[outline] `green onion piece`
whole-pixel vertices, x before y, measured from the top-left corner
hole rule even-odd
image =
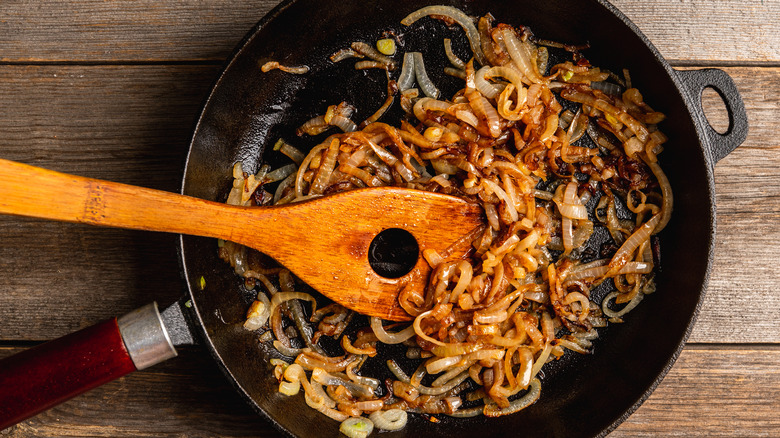
[[[274,151],[279,151],[281,148],[285,143],[283,139],[281,138],[280,137],[274,145],[273,148]]]
[[[569,81],[574,75],[575,74],[571,71],[565,71],[562,76],[564,80],[565,81]]]
[[[206,285],[206,282],[204,277],[202,275],[199,279],[199,284],[200,290],[204,290]]]
[[[395,41],[390,38],[385,38],[377,41],[376,46],[378,51],[383,54],[389,56],[393,55],[395,53],[396,49]]]
[[[187,300],[184,304],[185,307],[190,308],[192,307],[192,304],[191,300]]]
[[[350,438],[366,438],[373,430],[374,426],[372,421],[363,417],[351,417],[341,423],[339,430],[345,435]]]

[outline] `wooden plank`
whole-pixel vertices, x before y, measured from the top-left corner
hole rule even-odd
[[[84,394],[24,422],[0,432],[2,437],[200,437],[276,437],[280,435],[264,419],[253,411],[230,386],[206,351],[195,347],[179,348],[179,357],[146,370],[134,373]],[[16,347],[0,347],[0,359],[23,349]]]
[[[716,203],[718,214],[716,244],[711,282],[698,319],[690,340],[694,342],[780,342],[774,316],[777,296],[772,279],[776,278],[776,262],[780,257],[780,248],[766,237],[780,234],[780,157],[777,153],[780,143],[774,128],[780,103],[780,69],[776,68],[724,68],[734,79],[746,105],[750,127],[747,141],[715,166]],[[723,127],[728,125],[725,110],[712,113],[711,124]],[[705,108],[715,108],[722,104],[713,92],[704,100]],[[757,71],[763,79],[758,79]]]
[[[716,244],[711,280],[698,318],[690,339],[691,342],[770,342],[775,343],[780,342],[780,335],[777,330],[776,313],[778,298],[775,285],[777,260],[780,255],[780,251],[774,243],[774,238],[780,231],[780,213],[760,213],[722,214],[718,217]],[[776,199],[772,203],[775,209],[780,203]]]
[[[30,220],[16,220],[0,217],[0,240],[4,243],[0,249],[0,320],[0,338],[6,340],[46,340],[61,336],[114,316],[120,316],[147,303],[157,301],[162,308],[183,296],[186,290],[180,274],[177,250],[177,237],[172,235],[91,228],[85,226]]]
[[[39,166],[96,178],[116,177],[118,182],[143,185],[164,190],[177,190],[192,131],[205,98],[220,69],[214,66],[21,66],[8,65],[0,67],[0,135],[3,158],[33,162]]]
[[[613,4],[631,19],[669,61],[676,64],[717,64],[726,61],[742,64],[777,63],[780,59],[779,34],[775,28],[780,19],[780,4],[775,0],[766,0],[745,2],[740,0],[671,0],[655,1],[651,4],[629,0],[612,0]]]
[[[778,212],[777,205],[765,202],[766,198],[775,199],[780,192],[776,186],[777,167],[775,162],[780,143],[776,127],[777,114],[780,109],[780,68],[722,68],[733,78],[744,101],[748,115],[749,133],[746,142],[717,164],[715,171],[717,200],[720,214],[738,214],[744,212]],[[711,123],[715,126],[728,126],[727,117],[724,110],[713,113]],[[720,105],[716,96],[713,92],[704,102],[706,107],[714,108]]]
[[[217,66],[0,66],[0,147],[2,157],[78,174],[172,191],[178,188],[191,129],[208,88],[217,73]],[[176,299],[184,288],[179,276],[175,238],[171,236],[4,217],[0,217],[0,304],[0,340],[44,340],[64,334],[113,315],[124,313],[155,299],[166,305]],[[751,127],[747,142],[715,166],[719,232],[713,274],[701,314],[690,341],[697,342],[780,342],[780,333],[775,329],[773,310],[780,306],[780,296],[773,293],[776,261],[780,256],[780,249],[765,237],[780,234],[780,201],[778,141],[773,128],[780,103],[776,90],[780,81],[780,68],[738,68],[726,68],[735,79],[747,106]]]
[[[97,61],[102,62],[129,61],[222,61],[261,17],[277,4],[278,0],[250,0],[239,2],[224,0],[165,2],[145,0],[135,2],[92,0],[73,2],[21,0],[1,3],[0,8],[0,61],[21,62]],[[780,37],[773,26],[780,21],[780,8],[776,0],[765,0],[746,3],[739,0],[714,1],[706,0],[656,0],[650,8],[646,3],[627,0],[613,0],[614,4],[639,26],[664,56],[676,63],[688,62],[712,64],[726,62],[755,63],[777,63],[780,59]]]
[[[625,422],[611,434],[610,438],[671,436],[694,437],[728,437],[741,436],[762,437],[777,436],[780,431],[780,419],[774,414],[780,395],[780,352],[777,348],[758,347],[715,347],[698,346],[694,348],[686,348],[673,368],[649,399]]]
[[[2,39],[0,39],[0,61],[15,62],[103,61],[107,62],[126,61],[223,61],[242,38],[265,14],[278,4],[279,0],[250,0],[238,2],[227,0],[185,0],[177,2],[162,2],[151,0],[128,2],[117,0],[108,1],[88,0],[77,2],[63,2],[55,0],[33,1],[2,2],[0,9]]]
[[[271,426],[247,407],[227,383],[207,354],[198,348],[183,348],[180,357],[105,385],[3,432],[3,437],[26,438],[49,436],[124,437],[278,436]],[[716,347],[697,346],[686,348],[673,368],[649,399],[609,437],[664,436],[707,437],[730,436],[776,436],[780,428],[780,421],[775,412],[780,395],[780,349],[758,347]],[[0,347],[0,357],[19,351],[17,347]]]
[[[0,149],[2,157],[75,174],[172,191],[178,191],[191,132],[207,92],[219,69],[213,66],[3,66],[0,70]],[[155,299],[166,306],[185,292],[179,268],[176,236],[100,228],[0,216],[0,305],[0,339],[39,340],[60,336],[112,316],[123,314]]]
[[[14,0],[0,3],[0,156],[78,173],[171,190],[177,189],[191,124],[211,79],[240,38],[279,0],[184,0],[173,2],[93,0],[74,2]],[[613,1],[675,66],[727,65],[746,101],[752,131],[746,143],[719,163],[715,171],[718,212],[718,232],[712,279],[695,329],[677,364],[646,403],[610,436],[617,437],[694,436],[780,436],[780,425],[775,412],[780,395],[780,338],[774,314],[780,300],[773,286],[779,252],[773,242],[780,231],[776,121],[780,104],[780,33],[775,29],[780,17],[779,1],[697,0]],[[11,218],[0,219],[0,339],[37,340],[55,337],[158,298],[164,305],[177,298],[181,290],[174,237]],[[280,436],[240,400],[205,353],[194,347],[183,349],[181,357],[100,388],[14,428],[0,432],[0,436],[24,437],[63,436],[171,437]],[[8,63],[86,63],[94,66],[8,67]],[[0,357],[21,350],[15,346],[0,345]],[[149,64],[142,68],[99,64]],[[715,115],[715,123],[723,124],[723,115]]]

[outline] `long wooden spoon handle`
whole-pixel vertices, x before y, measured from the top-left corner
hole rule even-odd
[[[114,227],[188,234],[229,239],[233,232],[229,215],[236,215],[240,210],[222,204],[162,191],[66,174],[0,159],[0,213]]]
[[[258,208],[233,206],[161,191],[64,174],[0,159],[0,213],[12,214],[114,227],[168,232],[224,239],[254,248],[275,259],[312,287],[335,301],[359,312],[388,319],[404,320],[409,318],[396,299],[401,289],[425,287],[429,265],[419,254],[429,251],[459,254],[468,250],[471,242],[468,237],[484,227],[482,206],[442,194],[388,187],[353,190],[287,205]],[[399,228],[412,235],[418,247],[416,263],[408,274],[396,278],[383,277],[374,271],[369,258],[372,243],[377,235],[392,228]]]

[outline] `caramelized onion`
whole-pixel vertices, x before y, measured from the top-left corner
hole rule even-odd
[[[672,211],[673,197],[671,186],[667,177],[657,162],[648,162],[647,163],[653,173],[658,180],[662,193],[663,199],[663,203],[661,207],[661,217],[653,231],[653,234],[656,234],[663,230],[670,220]]]
[[[485,96],[475,90],[466,94],[472,109],[476,115],[485,121],[491,136],[495,139],[501,135],[501,122],[497,111],[490,103]]]
[[[295,299],[308,301],[312,303],[312,312],[316,311],[316,299],[308,293],[296,292],[280,292],[272,296],[271,302],[271,306],[270,313],[272,314],[278,309],[280,304],[289,300]]]
[[[403,424],[404,411],[465,417],[505,415],[527,407],[539,397],[542,367],[567,353],[589,354],[600,328],[617,321],[655,290],[652,237],[667,225],[673,208],[671,186],[658,161],[663,149],[674,142],[658,129],[665,116],[653,110],[630,82],[590,64],[577,47],[537,40],[527,28],[495,24],[491,15],[480,18],[478,30],[469,16],[448,6],[430,6],[405,17],[405,26],[426,15],[465,28],[475,58],[465,61],[453,54],[451,41],[445,39],[444,52],[464,84],[456,94],[444,98],[427,73],[441,73],[440,66],[426,66],[420,52],[406,52],[397,83],[388,72],[384,104],[357,128],[351,120],[356,109],[345,102],[328,106],[326,112],[303,123],[297,133],[317,135],[337,125],[341,131],[321,141],[305,154],[294,145],[277,141],[279,155],[296,163],[274,169],[265,164],[252,176],[237,162],[228,203],[248,206],[293,202],[369,186],[397,186],[455,195],[484,207],[486,222],[442,249],[421,248],[427,266],[416,266],[410,276],[426,276],[425,287],[401,287],[397,304],[414,318],[411,326],[384,326],[381,318],[369,318],[369,326],[346,330],[355,313],[335,304],[313,312],[308,322],[299,299],[314,302],[313,296],[299,293],[291,274],[253,251],[230,242],[220,242],[219,255],[243,278],[248,289],[260,283],[271,294],[259,293],[247,312],[247,329],[269,328],[259,341],[272,343],[282,355],[295,356],[295,364],[274,363],[281,393],[294,394],[303,387],[306,403],[333,419],[371,415],[381,423],[384,409],[394,409],[388,429]],[[392,374],[383,393],[378,379],[363,375],[362,364],[383,348],[405,351],[415,370],[410,376],[392,358],[386,362]],[[369,44],[359,42],[335,56],[366,56],[354,66],[393,70],[394,60],[377,53]],[[534,44],[549,44],[573,52],[570,59],[557,63],[546,78],[548,51]],[[382,121],[400,89],[402,109],[409,117],[397,128]],[[330,358],[317,343],[323,336],[332,337],[346,354]],[[611,277],[615,292],[591,290]],[[585,147],[580,139],[586,132],[598,147]],[[588,263],[594,248],[601,258]],[[595,226],[604,226],[608,232],[594,234]],[[607,78],[621,85],[610,86],[602,82]]]
[[[509,28],[504,28],[502,32],[503,41],[506,45],[507,50],[514,64],[520,72],[522,72],[526,79],[532,83],[543,83],[547,82],[544,78],[539,75],[531,59],[531,53],[527,42],[520,41],[513,30]]]
[[[399,90],[404,91],[409,89],[413,86],[415,79],[415,69],[414,60],[415,60],[413,52],[405,52],[403,58],[402,67],[400,75],[397,81]]]
[[[534,403],[539,397],[541,393],[541,382],[535,377],[531,382],[527,393],[522,397],[510,403],[508,407],[504,408],[500,408],[495,404],[491,403],[486,405],[484,409],[484,415],[490,417],[497,417],[514,413],[527,407]]]
[[[619,318],[623,316],[632,310],[643,300],[644,294],[638,294],[627,304],[619,311],[613,311],[609,306],[609,302],[618,297],[620,293],[617,291],[613,291],[605,296],[602,303],[602,310],[604,314],[611,318]]]
[[[261,72],[267,72],[276,69],[283,71],[287,73],[296,74],[305,74],[309,72],[309,67],[304,65],[305,66],[287,66],[283,65],[278,62],[274,61],[270,61],[265,63],[261,67]]]
[[[490,72],[491,68],[490,66],[484,66],[475,73],[475,82],[476,90],[483,95],[486,99],[494,99],[503,90],[499,87],[491,84],[487,81],[486,74]]]
[[[372,59],[381,63],[386,66],[387,70],[392,70],[396,67],[393,59],[381,53],[375,48],[373,46],[363,42],[358,41],[351,44],[351,48],[355,51]]]
[[[260,292],[257,296],[257,298],[250,307],[250,308],[247,314],[247,319],[243,326],[248,330],[256,330],[262,327],[267,321],[270,315],[270,310],[271,306],[270,301],[264,293]]]
[[[649,239],[653,231],[660,221],[662,212],[653,216],[650,220],[639,227],[621,246],[615,254],[609,264],[610,270],[606,275],[618,272],[625,264],[633,252],[644,242]]]

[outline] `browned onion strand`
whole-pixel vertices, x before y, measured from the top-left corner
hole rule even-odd
[[[307,404],[335,420],[370,414],[393,431],[406,417],[398,412],[442,414],[458,417],[507,415],[525,408],[541,397],[541,367],[569,352],[588,354],[601,326],[619,321],[655,288],[652,237],[668,223],[672,210],[672,189],[657,159],[668,139],[656,126],[665,116],[649,107],[624,70],[625,80],[591,65],[575,46],[536,39],[528,29],[495,22],[489,14],[476,21],[456,9],[438,5],[417,11],[403,21],[408,26],[427,16],[461,25],[467,34],[475,58],[464,62],[454,55],[449,39],[442,48],[464,79],[464,87],[445,101],[428,75],[420,53],[404,52],[401,71],[390,75],[398,60],[380,54],[367,43],[356,43],[334,55],[334,61],[362,55],[389,72],[385,104],[357,128],[350,119],[355,109],[346,103],[329,106],[325,114],[304,122],[298,135],[319,135],[335,125],[345,132],[328,136],[303,157],[289,144],[282,153],[297,163],[282,172],[265,168],[256,175],[246,174],[238,163],[229,203],[249,205],[296,201],[367,186],[399,186],[454,195],[484,206],[487,222],[461,238],[473,246],[466,252],[423,250],[423,256],[432,269],[424,289],[405,288],[399,295],[399,305],[414,318],[412,324],[386,325],[377,317],[348,337],[343,334],[355,314],[336,303],[314,310],[308,322],[303,321],[303,302],[315,303],[312,295],[301,293],[289,273],[247,249],[225,241],[219,253],[252,288],[258,282],[265,288],[248,310],[246,329],[273,332],[272,341],[288,360],[275,362],[281,392],[292,396],[302,386]],[[417,360],[416,369],[407,369],[391,358],[386,364],[395,377],[383,387],[378,380],[361,374],[361,366],[383,348],[378,344],[404,344],[409,358]],[[398,128],[379,121],[400,89],[407,117]],[[572,59],[547,68],[548,49],[536,43],[571,52]],[[324,335],[337,339],[344,354],[329,358],[318,343]],[[616,289],[597,302],[590,291],[608,279]],[[612,237],[598,249],[591,239],[598,227]],[[280,180],[271,197],[263,186]],[[425,95],[412,88],[415,80]],[[316,325],[313,336],[305,325]]]
[[[305,74],[309,72],[309,67],[304,65],[305,66],[289,66],[283,65],[276,61],[269,61],[261,65],[261,72],[268,72],[276,69],[292,74]]]

